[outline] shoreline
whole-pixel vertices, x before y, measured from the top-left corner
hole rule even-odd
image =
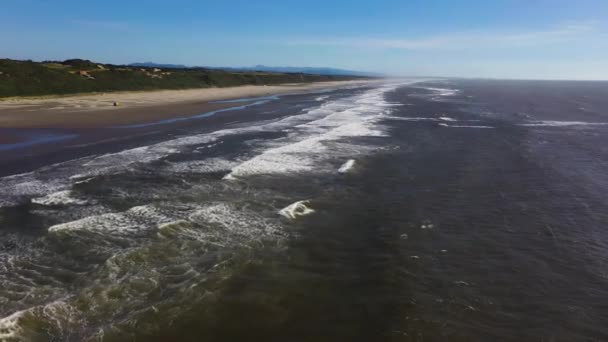
[[[11,129],[33,129],[38,128],[55,129],[104,128],[125,125],[143,124],[163,120],[193,116],[207,112],[240,106],[256,101],[251,98],[282,95],[368,84],[375,81],[367,80],[363,81],[337,81],[300,84],[287,84],[271,86],[244,86],[221,88],[208,88],[177,90],[123,92],[37,98],[8,98],[0,101],[0,128]],[[220,101],[243,99],[242,101]],[[116,101],[119,106],[113,106]]]
[[[62,106],[57,100],[20,101],[0,109],[0,163],[4,165],[0,172],[0,177],[32,171],[41,167],[87,156],[93,154],[115,153],[127,149],[156,143],[185,134],[202,134],[223,128],[235,122],[243,123],[272,118],[281,113],[269,114],[258,109],[273,105],[274,99],[287,95],[317,97],[321,92],[370,86],[377,82],[328,82],[293,86],[289,85],[278,87],[253,87],[221,88],[219,93],[211,89],[184,91],[129,93],[122,95],[133,100],[118,108],[108,106],[90,109],[77,108],[70,111],[56,108]],[[93,101],[100,103],[100,95],[67,97],[68,103],[75,104]],[[242,111],[243,107],[258,108]]]

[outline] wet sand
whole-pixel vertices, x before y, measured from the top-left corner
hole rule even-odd
[[[344,81],[340,82],[321,82],[309,84],[289,84],[273,86],[245,86],[225,88],[217,88],[139,92],[129,92],[94,94],[58,97],[0,99],[0,128],[59,128],[64,129],[99,128],[150,122],[177,117],[185,117],[220,109],[238,106],[247,103],[212,103],[217,101],[253,97],[267,96],[318,90],[358,84],[370,81]],[[119,106],[113,106],[116,101]]]
[[[23,139],[17,135],[13,134],[3,133],[1,134],[0,135],[0,144],[13,144],[21,141]]]
[[[36,108],[35,110],[13,109],[0,109],[0,128],[20,128],[24,129],[41,128],[77,129],[86,128],[100,128],[143,123],[179,117],[186,117],[198,114],[236,106],[234,103],[211,103],[204,101],[193,101],[191,102],[138,106],[124,106],[105,108],[65,111],[47,107]]]

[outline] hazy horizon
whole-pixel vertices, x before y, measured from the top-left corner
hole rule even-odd
[[[339,1],[328,4],[315,0],[305,4],[274,1],[252,4],[240,0],[222,4],[181,0],[173,3],[169,7],[162,1],[149,1],[146,6],[112,0],[102,3],[82,3],[70,0],[57,4],[47,4],[40,1],[7,1],[0,16],[0,38],[3,43],[0,58],[41,60],[79,58],[114,64],[125,64],[150,61],[157,63],[217,67],[243,67],[259,65],[305,67],[325,67],[381,73],[393,76],[525,79],[608,80],[608,31],[605,24],[608,11],[608,3],[597,1],[536,1],[532,3],[520,1],[486,3],[478,0],[455,3],[450,1],[418,2],[382,1],[375,4]]]

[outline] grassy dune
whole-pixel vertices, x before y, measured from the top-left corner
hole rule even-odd
[[[287,83],[300,83],[356,79],[359,77],[332,76],[289,73],[249,72],[239,72],[200,68],[186,69],[164,69],[103,64],[79,59],[60,61],[37,62],[0,59],[0,97],[55,95],[98,92],[197,88],[224,87],[244,85],[265,85]]]

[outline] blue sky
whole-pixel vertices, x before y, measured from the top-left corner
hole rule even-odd
[[[608,0],[428,0],[424,1],[390,0],[361,1],[353,0],[293,0],[206,1],[202,0],[144,1],[3,0],[0,12],[0,57],[41,60],[46,59],[86,58],[102,62],[123,63],[147,61],[193,65],[222,66],[248,66],[260,64],[278,66],[325,66],[390,73],[396,75],[563,79],[608,79]]]

